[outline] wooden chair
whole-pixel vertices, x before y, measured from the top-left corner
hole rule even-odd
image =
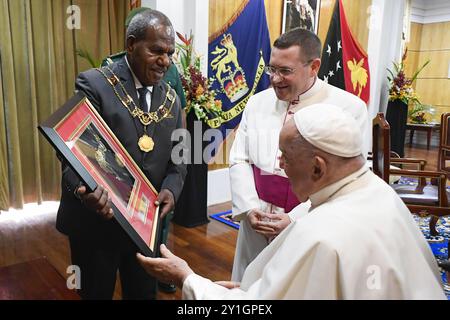
[[[450,209],[448,203],[448,196],[446,190],[447,175],[440,171],[425,171],[424,169],[426,162],[420,159],[404,159],[400,158],[396,159],[390,157],[390,127],[384,117],[384,113],[378,113],[373,120],[373,146],[372,150],[373,158],[373,172],[389,184],[389,179],[390,175],[409,177],[417,177],[419,182],[415,185],[397,184],[390,184],[405,203],[411,212],[422,216],[434,216],[438,217],[450,214]],[[391,169],[391,164],[417,164],[418,170],[409,170],[401,168],[395,169]],[[430,221],[430,235],[438,235],[435,227],[437,219],[433,217]],[[428,178],[430,180],[434,178],[438,185],[429,184],[425,183]]]
[[[450,113],[445,113],[441,115],[441,127],[439,147],[438,156],[438,170],[447,173],[448,178],[450,174],[450,132],[449,128],[450,120]]]

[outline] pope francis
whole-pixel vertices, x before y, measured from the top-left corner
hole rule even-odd
[[[184,260],[177,257],[162,245],[162,258],[147,258],[138,254],[138,259],[148,273],[164,281],[169,281],[182,288],[183,299],[413,299],[445,299],[436,262],[428,245],[404,203],[389,186],[364,166],[365,160],[362,154],[361,134],[355,119],[337,106],[322,104],[302,108],[282,129],[279,140],[282,154],[280,164],[289,178],[294,193],[302,203],[294,209],[290,215],[294,220],[256,258],[246,269],[241,283],[223,282],[215,283],[194,273]]]

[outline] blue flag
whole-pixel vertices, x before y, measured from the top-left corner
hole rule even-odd
[[[209,43],[208,53],[208,77],[213,80],[211,88],[216,91],[216,99],[221,100],[222,104],[223,116],[208,120],[209,127],[220,128],[224,137],[227,129],[233,129],[239,124],[242,112],[249,98],[254,94],[269,87],[269,78],[264,72],[264,67],[270,58],[270,41],[265,12],[264,0],[249,0],[242,11],[229,26],[224,30]]]

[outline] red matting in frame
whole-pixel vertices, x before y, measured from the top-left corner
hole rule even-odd
[[[147,245],[154,251],[157,232],[157,223],[155,223],[159,217],[159,208],[154,205],[157,196],[157,192],[141,171],[97,112],[87,99],[83,100],[54,127],[55,131],[66,145],[87,170],[98,185],[102,185],[108,191],[111,201]],[[135,181],[127,194],[128,199],[120,195],[120,191],[125,192],[127,188],[126,183],[117,182],[116,175],[112,172],[105,171],[98,163],[97,159],[83,150],[80,137],[88,130],[93,130],[100,134],[100,138],[104,148],[105,141],[107,146],[119,160],[122,165],[120,169]]]

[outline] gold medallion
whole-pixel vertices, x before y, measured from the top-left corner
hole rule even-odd
[[[139,139],[138,144],[141,150],[145,152],[149,152],[153,150],[154,146],[154,142],[152,138],[145,134]]]

